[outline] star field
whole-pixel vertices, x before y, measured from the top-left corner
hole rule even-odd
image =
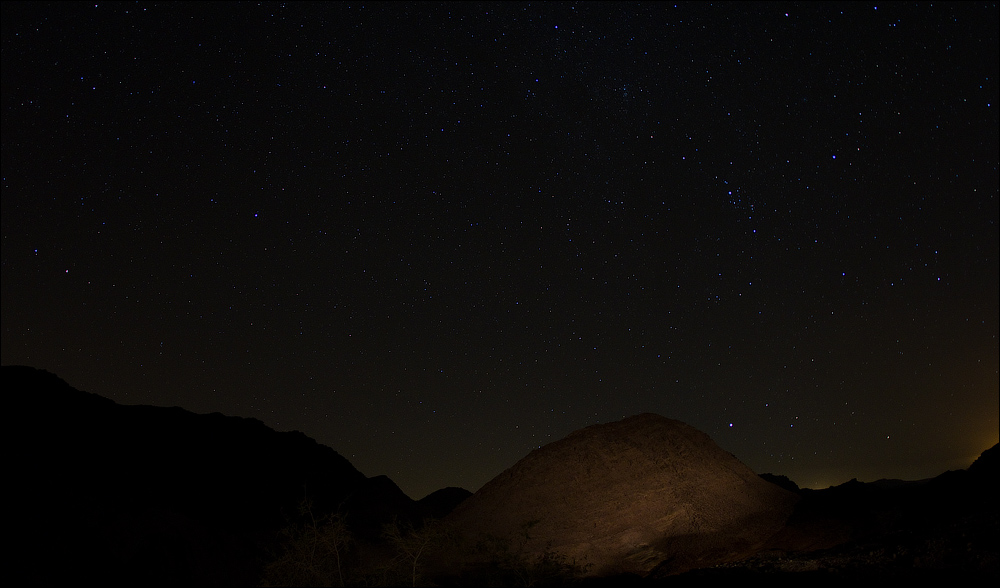
[[[415,499],[445,485],[476,489],[532,449],[584,426],[651,411],[695,425],[756,471],[784,474],[806,487],[888,477],[915,479],[966,466],[998,436],[998,19],[996,4],[736,3],[37,3],[2,7],[2,362],[47,368],[77,387],[129,404],[154,404],[257,418],[279,430],[297,429],[339,451],[367,475],[387,474]]]

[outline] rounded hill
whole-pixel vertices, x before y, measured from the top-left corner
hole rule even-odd
[[[798,496],[760,478],[732,455],[719,447],[705,434],[684,423],[653,414],[642,414],[619,421],[587,427],[538,449],[482,487],[447,516],[446,523],[471,541],[486,537],[505,538],[531,559],[551,555],[586,566],[589,575],[624,573],[646,574],[655,567],[674,573],[748,557],[783,526],[793,509]]]

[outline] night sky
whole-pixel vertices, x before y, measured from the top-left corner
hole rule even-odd
[[[965,466],[998,439],[998,273],[998,6],[994,3],[721,3],[3,3],[2,12],[2,363],[46,368],[79,388],[128,404],[152,404],[257,418],[278,430],[299,430],[340,452],[366,475],[387,474],[415,499],[446,485],[476,489],[535,448],[585,426],[651,411],[698,427],[757,472],[784,473],[803,486],[823,487],[853,479],[922,478]]]

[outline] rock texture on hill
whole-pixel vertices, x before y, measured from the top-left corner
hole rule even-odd
[[[622,573],[644,574],[656,567],[677,572],[747,557],[783,526],[797,502],[797,496],[758,477],[753,471],[716,445],[707,435],[681,422],[653,414],[642,414],[616,422],[590,426],[532,452],[465,500],[446,519],[447,524],[472,541],[488,536],[508,539],[528,557],[537,557],[548,551],[587,567],[589,576]]]

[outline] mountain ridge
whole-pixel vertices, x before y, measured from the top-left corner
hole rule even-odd
[[[112,584],[173,582],[215,585],[257,583],[265,554],[260,547],[274,542],[280,530],[307,514],[319,518],[327,513],[344,512],[351,531],[359,537],[378,538],[384,525],[396,520],[416,523],[429,513],[385,476],[366,477],[341,455],[298,431],[276,432],[257,419],[214,414],[199,415],[178,407],[122,405],[93,393],[77,390],[53,373],[25,366],[2,366],[2,379],[10,410],[21,417],[29,434],[14,457],[15,498],[22,508],[16,525],[29,539],[24,545],[45,544],[54,530],[67,528],[81,548],[65,555],[68,564],[57,569],[40,560],[45,555],[28,548],[19,560],[29,569],[36,568],[51,585],[92,575]],[[173,571],[164,578],[147,575],[146,570],[166,566]],[[122,545],[122,536],[133,538]]]
[[[565,581],[583,572],[607,578],[685,578],[698,583],[704,576],[736,579],[811,570],[839,579],[886,573],[908,577],[906,569],[945,569],[993,579],[997,576],[997,535],[998,445],[988,449],[968,468],[917,481],[849,482],[823,490],[801,489],[785,476],[754,473],[699,430],[651,412],[581,429],[530,453],[473,494],[461,488],[443,488],[415,502],[387,476],[366,477],[340,454],[297,431],[276,432],[257,419],[192,413],[182,408],[122,405],[93,393],[77,390],[51,372],[25,366],[0,367],[10,412],[24,424],[13,437],[11,488],[14,496],[15,574],[34,584],[64,584],[93,578],[109,585],[255,585],[280,552],[284,533],[327,529],[327,521],[340,522],[358,544],[356,557],[398,562],[385,533],[388,525],[403,533],[399,539],[432,538],[443,528],[463,530],[459,521],[477,508],[489,518],[507,518],[500,527],[477,530],[505,532],[522,551],[500,553],[507,565],[522,566],[532,556],[557,567]],[[459,583],[473,543],[446,548],[452,558],[437,556],[436,581]],[[533,479],[555,483],[548,490],[518,497]],[[555,477],[545,461],[554,448],[564,469]],[[285,557],[278,578],[306,563]],[[574,515],[553,526],[551,519],[561,511]],[[658,502],[679,506],[670,512],[656,511]],[[728,499],[725,488],[740,488],[743,495]],[[543,559],[568,546],[564,559]],[[749,517],[732,510],[734,504],[749,508]],[[485,495],[497,508],[481,510]],[[690,474],[705,464],[716,464],[696,476]],[[582,530],[573,517],[593,525]],[[778,498],[775,504],[752,496]]]

